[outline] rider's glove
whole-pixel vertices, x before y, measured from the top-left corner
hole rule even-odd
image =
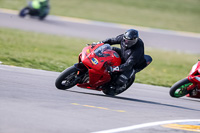
[[[85,45],[94,47],[99,43],[94,42],[90,44],[87,44]]]
[[[93,47],[94,47],[98,44],[103,43],[101,42],[94,42],[90,45]]]
[[[109,38],[102,41],[104,43],[108,43],[112,40]]]
[[[112,71],[113,72],[119,72],[119,66],[115,67],[114,67]]]
[[[97,45],[97,44],[98,43],[94,42],[90,45],[93,47]]]
[[[119,66],[115,67],[109,66],[108,71],[111,72],[119,72]]]

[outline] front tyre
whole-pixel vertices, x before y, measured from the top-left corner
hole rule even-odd
[[[191,92],[186,89],[190,86],[194,84],[191,82],[186,78],[184,79],[183,79],[175,83],[171,88],[169,93],[171,97],[173,97],[177,98],[182,97],[188,94],[189,93]]]
[[[78,70],[73,66],[72,66],[68,68],[63,71],[56,80],[55,82],[55,86],[59,89],[64,90],[68,89],[76,85],[78,81],[77,78],[77,74]]]
[[[29,12],[29,8],[26,7],[22,9],[19,14],[20,17],[25,17]]]

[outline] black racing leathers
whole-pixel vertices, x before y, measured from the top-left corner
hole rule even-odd
[[[144,58],[144,45],[143,41],[139,38],[138,42],[135,45],[130,48],[126,48],[125,46],[125,42],[123,38],[123,33],[115,38],[109,38],[105,40],[101,41],[104,43],[107,43],[111,45],[118,44],[120,44],[121,48],[121,54],[122,63],[119,67],[119,71],[122,72],[129,71],[133,69],[143,69],[146,65],[146,60]]]

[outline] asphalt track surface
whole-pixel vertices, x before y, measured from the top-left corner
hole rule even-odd
[[[83,89],[75,87],[65,91],[57,90],[54,84],[55,80],[60,73],[47,71],[31,69],[0,65],[0,124],[0,132],[3,133],[77,133],[86,133],[116,129],[116,132],[123,132],[117,129],[145,123],[159,122],[162,125],[154,125],[152,126],[148,124],[138,129],[132,129],[124,132],[130,133],[153,133],[170,132],[185,133],[191,131],[179,130],[163,127],[162,121],[197,119],[199,118],[200,107],[199,106],[200,100],[188,98],[186,97],[178,99],[172,98],[168,95],[169,88],[138,84],[134,84],[125,92],[115,97],[111,97],[105,96],[102,92]],[[196,125],[200,126],[200,120],[196,123],[192,122],[188,123],[180,123],[178,124]]]
[[[162,133],[160,132],[180,133],[199,132],[200,120],[200,114],[199,99],[193,99],[186,97],[176,99],[169,96],[169,89],[170,88],[139,84],[135,83],[125,92],[115,97],[111,97],[105,96],[102,92],[83,89],[75,87],[65,91],[57,90],[53,83],[59,74],[60,73],[47,71],[24,68],[16,67],[12,66],[0,65],[0,132],[3,133],[71,133],[89,133],[93,132],[106,133],[115,133],[120,132],[133,133]],[[73,32],[65,32],[61,30],[68,26],[69,29],[73,29],[72,26],[75,25],[80,27],[85,26],[89,24],[67,22],[65,21],[51,20],[51,17],[45,22],[38,21],[33,19],[21,19],[12,14],[8,15],[4,13],[0,13],[0,25],[3,27],[7,27],[33,31],[39,29],[29,25],[34,25],[40,28],[40,32],[64,35],[73,34],[70,36],[75,36],[78,29]],[[124,30],[124,29],[111,28],[115,32],[107,34],[114,34]],[[7,26],[4,22],[8,18],[12,19],[13,27],[9,26],[10,21],[7,21]],[[92,25],[93,29],[100,30],[102,33],[102,27],[97,26],[95,29],[95,24]],[[53,25],[54,29],[45,29],[46,25]],[[91,38],[89,28],[84,27],[87,31]],[[105,36],[100,37],[100,33],[98,31],[99,38],[95,39],[101,39]],[[187,37],[197,39],[199,37]],[[56,31],[58,27],[61,31]],[[84,33],[83,39],[87,35]],[[26,29],[30,27],[34,29]],[[85,31],[79,31],[82,33]]]

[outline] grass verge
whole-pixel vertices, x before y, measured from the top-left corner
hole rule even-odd
[[[0,28],[0,60],[3,64],[24,67],[39,69],[54,71],[58,71],[59,72],[72,65],[78,62],[78,56],[85,44],[93,42],[94,41],[74,38],[63,37],[52,35],[44,35],[46,34],[27,32],[18,30],[8,29],[4,29]],[[179,80],[187,76],[193,64],[197,62],[199,55],[186,54],[182,53],[177,53],[165,51],[146,49],[146,53],[152,56],[153,60],[152,64],[151,64],[145,69],[136,75],[136,82],[139,83],[149,84],[163,86],[170,86]]]

